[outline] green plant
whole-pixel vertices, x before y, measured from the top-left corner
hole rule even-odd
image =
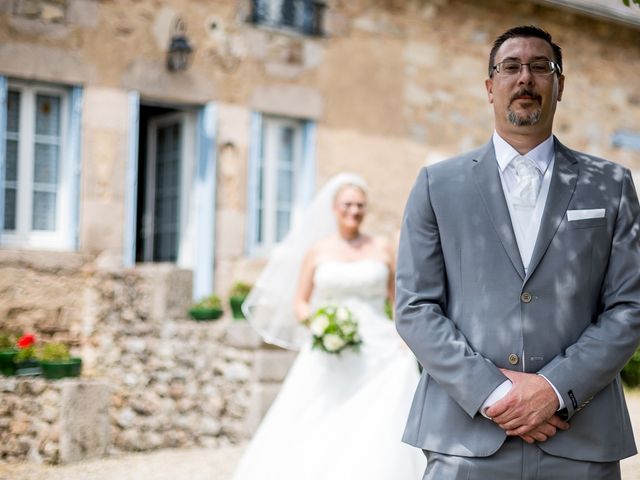
[[[38,352],[37,355],[39,360],[46,362],[66,361],[71,358],[68,346],[66,344],[58,342],[46,343]]]
[[[232,287],[229,293],[229,297],[239,297],[246,298],[249,294],[252,288],[252,285],[244,282],[235,282]]]
[[[640,387],[640,348],[638,348],[632,357],[624,368],[621,372],[621,376],[623,381],[628,387],[635,388]]]
[[[0,333],[0,350],[16,349],[16,336],[9,333]]]
[[[202,299],[198,302],[194,304],[192,308],[197,309],[222,309],[222,303],[220,298],[217,294],[212,294]]]
[[[36,337],[32,334],[26,333],[17,340],[18,352],[14,358],[14,362],[18,363],[36,359]]]

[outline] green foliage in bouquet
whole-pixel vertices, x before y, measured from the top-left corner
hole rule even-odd
[[[623,381],[627,386],[632,388],[636,388],[640,387],[640,348],[638,348],[632,357],[624,368],[621,372],[621,376]]]
[[[326,306],[319,309],[308,319],[307,323],[312,333],[312,347],[333,354],[338,354],[347,349],[358,351],[362,341],[358,331],[358,322],[350,310],[344,307]]]
[[[392,302],[387,298],[385,301],[384,307],[386,316],[392,321],[394,317],[393,306]]]

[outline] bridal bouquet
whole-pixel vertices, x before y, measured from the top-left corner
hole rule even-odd
[[[307,322],[312,334],[312,348],[323,350],[328,353],[337,354],[348,348],[357,351],[362,341],[358,331],[358,324],[357,320],[349,309],[344,307],[326,306],[319,309],[309,318]]]

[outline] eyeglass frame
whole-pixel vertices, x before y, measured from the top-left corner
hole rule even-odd
[[[506,60],[497,63],[489,68],[489,77],[492,77],[494,71],[499,75],[509,77],[507,76],[519,75],[522,71],[522,67],[527,66],[531,74],[538,76],[548,76],[556,73],[560,75],[562,74],[562,68],[557,62],[549,60],[535,60],[531,62],[527,63],[522,63],[515,60]],[[548,73],[534,73],[531,69],[530,65],[537,63],[548,63],[551,67],[551,71]],[[511,74],[507,73],[501,73],[499,67],[501,65],[505,63],[517,64],[521,65],[518,71]]]

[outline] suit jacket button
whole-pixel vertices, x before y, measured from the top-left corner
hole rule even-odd
[[[508,362],[512,365],[514,365],[518,364],[519,360],[519,358],[517,354],[513,353],[511,353],[508,358]]]
[[[522,302],[525,303],[530,303],[532,299],[532,295],[528,292],[523,292],[520,297]]]

